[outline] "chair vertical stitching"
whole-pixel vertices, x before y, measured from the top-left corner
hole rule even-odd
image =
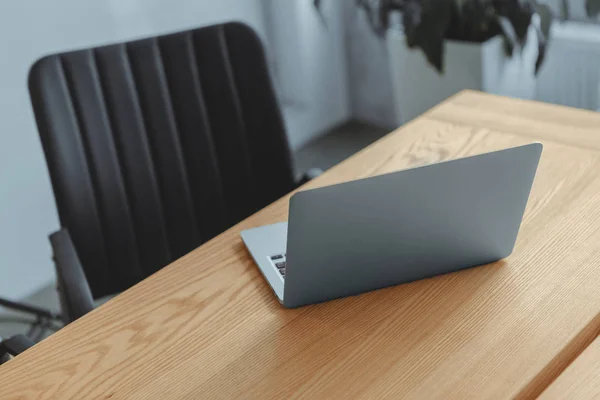
[[[123,44],[125,59],[128,74],[128,79],[131,83],[132,98],[134,101],[134,107],[137,111],[143,133],[145,148],[147,155],[150,161],[149,170],[157,198],[159,213],[158,217],[159,219],[158,223],[162,226],[163,237],[168,260],[172,260],[171,250],[168,238],[168,232],[165,221],[164,205],[160,193],[160,188],[156,172],[156,165],[147,129],[147,124],[143,108],[141,104],[138,87],[135,75],[132,68],[131,58],[129,50],[128,43]]]
[[[157,53],[157,67],[159,75],[159,82],[164,83],[160,85],[161,92],[164,97],[167,104],[166,111],[169,122],[169,127],[173,132],[174,149],[178,162],[178,168],[184,182],[184,190],[186,194],[187,206],[190,215],[193,219],[198,237],[200,237],[199,220],[195,210],[191,192],[190,182],[188,176],[187,165],[184,153],[181,146],[181,139],[179,135],[179,125],[177,119],[177,115],[173,107],[172,94],[165,68],[164,61],[160,44],[159,38],[154,38],[153,43]]]
[[[225,73],[229,82],[231,91],[232,91],[236,118],[239,120],[241,129],[240,140],[243,144],[243,149],[245,153],[245,158],[247,162],[247,169],[248,177],[251,181],[250,187],[254,190],[256,190],[256,182],[252,166],[252,161],[249,152],[249,146],[247,140],[246,124],[243,116],[242,107],[239,100],[237,87],[230,58],[227,37],[225,31],[225,25],[218,26],[219,41],[221,52],[225,66]],[[255,193],[252,193],[253,200],[252,209],[254,212],[258,201]]]
[[[144,275],[139,258],[139,246],[135,232],[135,226],[131,211],[132,207],[130,194],[126,183],[122,159],[123,158],[119,143],[115,136],[114,129],[114,124],[109,105],[106,100],[103,82],[103,78],[101,74],[97,58],[96,48],[91,48],[92,70],[92,74],[94,81],[94,85],[97,91],[102,109],[102,113],[109,131],[110,144],[116,156],[116,165],[120,180],[120,189],[123,193],[125,198],[125,205],[131,231],[134,249],[134,255],[136,264],[135,268],[139,279],[143,279]]]
[[[98,203],[98,187],[95,176],[93,163],[89,148],[87,136],[82,128],[81,121],[81,113],[73,99],[72,78],[68,76],[64,63],[63,55],[58,55],[58,70],[61,81],[61,85],[65,95],[69,112],[72,117],[72,123],[76,126],[80,152],[82,153],[87,172],[92,198],[93,208],[100,232],[100,236],[102,241],[100,245],[103,250],[104,257],[106,264],[103,269],[104,286],[107,286],[109,281],[110,260],[108,256],[108,251],[105,238],[106,232]]]
[[[190,31],[186,36],[186,46],[190,60],[190,66],[192,73],[192,82],[195,94],[198,100],[199,110],[205,122],[205,128],[208,145],[208,152],[216,175],[220,190],[218,194],[221,201],[221,205],[225,204],[223,181],[220,169],[218,152],[216,152],[213,135],[213,131],[211,123],[211,119],[207,111],[205,96],[203,92],[201,79],[198,69],[198,58],[196,50],[196,44],[194,32]],[[222,221],[228,221],[227,209],[224,206],[220,211],[225,214],[220,216]],[[209,232],[210,237],[217,232]],[[222,227],[222,225],[218,227],[219,232]]]

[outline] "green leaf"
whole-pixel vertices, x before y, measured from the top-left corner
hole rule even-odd
[[[544,59],[553,16],[550,7],[544,4],[540,5],[541,0],[355,0],[357,6],[366,13],[370,26],[377,35],[383,37],[388,27],[389,16],[392,11],[401,10],[407,47],[421,49],[431,64],[442,74],[444,67],[444,42],[448,39],[477,43],[481,43],[501,33],[504,38],[504,45],[507,55],[512,56],[514,50],[525,46],[530,28],[533,24],[538,35],[539,53],[536,65],[537,73]],[[596,15],[600,14],[600,0],[587,0],[588,11]],[[563,16],[569,16],[568,0],[560,0]],[[322,7],[321,0],[313,0],[316,7]],[[539,22],[531,18],[536,14],[540,16]]]
[[[530,7],[530,3],[526,3],[521,7],[510,7],[506,16],[510,21],[514,28],[516,34],[518,38],[521,45],[524,46],[527,38],[527,34],[533,13],[533,9]]]
[[[540,16],[540,22],[539,26],[535,25],[538,41],[538,56],[536,61],[535,72],[537,75],[545,58],[547,46],[547,42],[549,38],[554,16],[553,12],[549,6],[545,4],[536,4],[535,6],[537,14]]]
[[[425,1],[421,2],[413,1],[406,4],[403,15],[403,20],[407,44],[411,48],[417,47],[423,51],[429,61],[436,69],[439,73],[443,73],[444,69],[444,43],[446,30],[451,20],[452,8],[456,5],[450,1],[440,1],[433,4]]]
[[[512,57],[515,47],[519,45],[518,39],[517,35],[513,26],[507,17],[498,17],[498,23],[503,33],[504,39],[504,46],[507,57]]]
[[[547,46],[547,40],[540,26],[536,26],[536,31],[538,38],[538,55],[535,66],[535,74],[537,75],[545,59]]]
[[[600,0],[587,0],[586,3],[586,10],[589,16],[593,18],[597,18],[600,13]]]

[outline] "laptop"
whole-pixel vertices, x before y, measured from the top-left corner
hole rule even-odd
[[[258,267],[283,305],[291,308],[326,301],[494,262],[509,256],[513,250],[543,147],[539,142],[518,147],[414,168],[387,174],[297,193],[290,198],[288,221],[241,231],[241,236]]]

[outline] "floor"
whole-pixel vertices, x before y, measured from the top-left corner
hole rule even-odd
[[[387,134],[389,129],[381,128],[360,122],[350,121],[331,130],[305,146],[295,153],[296,170],[300,174],[311,168],[318,168],[326,170]],[[27,333],[30,324],[33,320],[30,315],[5,311],[0,308],[0,337],[9,337],[15,334]],[[58,312],[59,308],[59,302],[54,285],[49,285],[23,301],[29,304]],[[45,333],[44,337],[54,332],[50,330]]]
[[[390,132],[390,129],[382,128],[368,124],[356,121],[350,121],[333,129],[309,143],[295,153],[296,170],[301,173],[311,168],[318,168],[325,170],[337,164],[363,148],[371,144]]]

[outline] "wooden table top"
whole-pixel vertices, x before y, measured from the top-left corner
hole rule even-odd
[[[539,400],[549,400],[553,399],[557,400],[570,399],[600,399],[600,336],[588,347],[584,351],[541,395]]]
[[[546,145],[514,253],[498,263],[295,310],[281,307],[246,251],[238,234],[243,229],[287,219],[288,195],[0,367],[1,399],[75,398],[145,399],[318,398],[530,398],[541,394],[600,333],[600,150],[600,114],[472,92],[462,92],[325,173],[305,187],[317,187],[405,168],[540,141]]]

